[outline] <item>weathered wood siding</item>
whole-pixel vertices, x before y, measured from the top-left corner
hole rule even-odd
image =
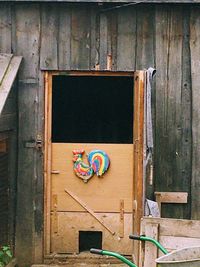
[[[20,256],[21,262],[42,261],[43,193],[42,152],[30,147],[38,135],[43,133],[44,118],[43,105],[44,98],[43,75],[41,70],[92,70],[98,67],[102,70],[107,69],[107,56],[112,56],[112,70],[131,70],[147,68],[151,66],[157,69],[155,88],[153,93],[155,136],[155,168],[154,191],[185,191],[189,193],[189,204],[169,206],[163,206],[163,216],[200,219],[199,193],[200,181],[200,149],[200,110],[199,106],[200,98],[199,90],[200,78],[200,10],[198,6],[186,5],[138,5],[109,10],[110,5],[61,3],[13,3],[0,3],[0,52],[12,52],[23,57],[23,61],[19,75],[18,98],[19,122],[18,187],[16,238],[16,254]]]

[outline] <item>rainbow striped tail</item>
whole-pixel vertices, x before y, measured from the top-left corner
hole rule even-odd
[[[94,172],[95,174],[96,172],[97,176],[101,176],[108,170],[110,163],[109,157],[108,156],[104,151],[100,150],[92,150],[88,155],[88,161]]]

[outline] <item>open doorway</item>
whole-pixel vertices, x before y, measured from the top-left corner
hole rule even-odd
[[[142,134],[138,130],[139,124],[143,118],[141,112],[144,94],[137,89],[143,83],[138,83],[139,79],[135,79],[134,72],[80,72],[48,73],[46,87],[46,140],[47,140],[45,149],[46,153],[46,176],[47,192],[50,202],[44,207],[52,214],[46,217],[46,253],[78,253],[89,245],[83,238],[85,233],[90,234],[93,241],[100,242],[104,249],[111,249],[127,255],[132,255],[132,245],[128,238],[129,233],[133,231],[133,208],[134,199],[138,197],[135,185],[142,185],[142,176],[140,183],[134,181],[135,171],[135,151],[134,140],[142,138]],[[81,160],[84,164],[89,165],[89,154],[94,151],[103,151],[108,155],[110,163],[108,168],[101,178],[95,172],[89,180],[81,179],[74,170],[73,151],[84,151],[81,155]],[[142,169],[141,161],[136,160],[137,165]],[[101,233],[101,241],[99,236],[95,233]]]

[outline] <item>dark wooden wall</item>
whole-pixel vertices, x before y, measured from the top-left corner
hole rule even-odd
[[[107,66],[107,56],[112,54],[112,70],[131,70],[147,68],[151,66],[157,69],[155,87],[153,92],[155,137],[155,164],[154,191],[185,191],[189,193],[189,204],[185,205],[163,207],[163,216],[200,219],[200,196],[199,192],[200,184],[200,110],[199,106],[200,100],[199,88],[200,80],[200,8],[194,5],[136,5],[115,9],[110,9],[111,5],[84,4],[42,3],[44,4],[0,3],[0,51],[23,56],[23,62],[20,68],[18,91],[19,128],[18,165],[16,244],[16,253],[22,263],[38,262],[42,260],[43,193],[42,153],[29,145],[43,132],[44,120],[43,104],[44,96],[43,74],[40,70],[93,70],[97,65],[103,71]]]
[[[17,112],[17,86],[15,82],[9,94],[6,102],[1,114],[0,119],[0,140],[7,140],[6,142],[7,148],[5,153],[1,153],[0,166],[1,177],[0,194],[1,203],[0,212],[1,213],[0,220],[0,224],[3,223],[0,227],[0,233],[3,229],[7,232],[2,234],[1,243],[0,245],[5,245],[5,242],[13,248],[14,246],[15,239],[14,235],[15,231],[15,219],[16,197],[16,189],[17,167],[17,127],[18,123]],[[2,227],[7,222],[7,228]],[[4,202],[7,200],[7,203]]]

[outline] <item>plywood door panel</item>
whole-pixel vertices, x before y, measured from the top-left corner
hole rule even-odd
[[[79,243],[78,241],[79,231],[102,231],[103,240],[102,247],[107,250],[111,250],[122,253],[126,255],[131,255],[132,243],[128,237],[132,229],[132,214],[124,214],[125,228],[124,238],[119,238],[119,225],[120,215],[115,213],[96,213],[106,224],[111,225],[115,234],[113,235],[109,232],[97,221],[89,214],[85,212],[59,212],[57,220],[57,228],[55,233],[54,230],[54,225],[52,225],[51,232],[52,237],[51,248],[51,252],[58,251],[61,253],[77,253],[79,252]]]
[[[124,212],[132,212],[133,172],[133,144],[78,144],[56,143],[52,143],[52,172],[56,173],[52,175],[52,194],[57,196],[57,211],[84,211],[84,209],[69,195],[65,192],[65,188],[71,191],[83,201],[88,204],[91,209],[96,212],[119,212],[120,206],[120,200],[124,199]],[[76,176],[73,170],[72,153],[73,149],[85,149],[86,153],[90,152],[91,150],[98,149],[104,150],[109,155],[111,163],[107,172],[100,178],[95,175],[86,183],[81,179]],[[84,162],[87,162],[87,158],[85,154]]]

